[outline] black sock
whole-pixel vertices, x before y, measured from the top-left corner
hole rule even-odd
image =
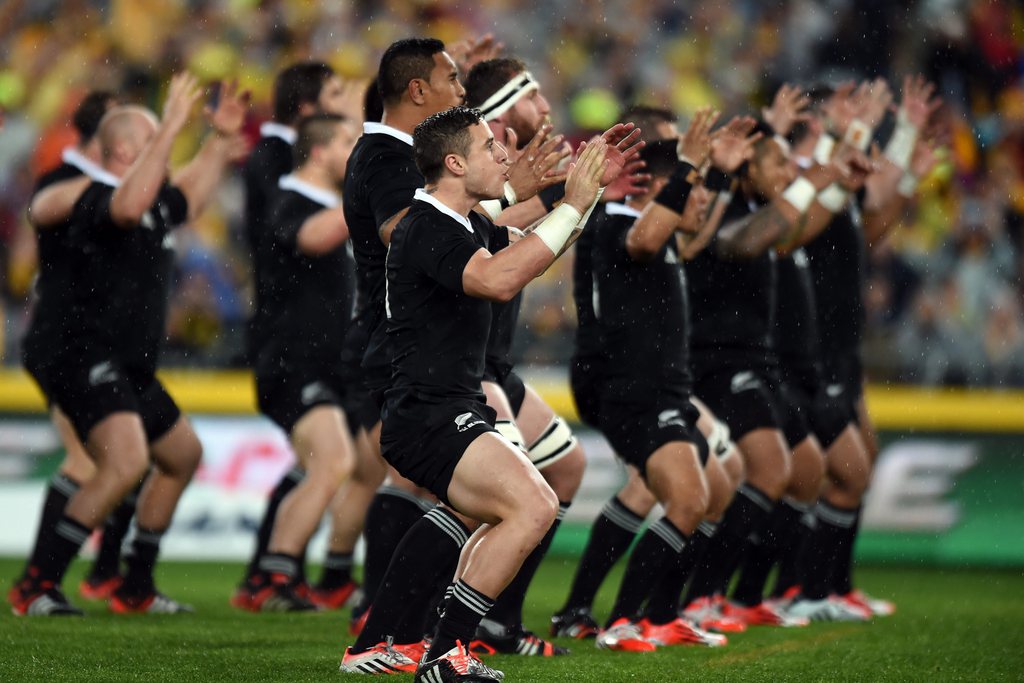
[[[617,598],[607,622],[608,627],[620,618],[634,619],[638,617],[642,606],[663,576],[669,569],[671,562],[681,553],[690,540],[665,516],[653,523],[643,535],[631,554],[620,588]]]
[[[861,508],[857,508],[854,524],[843,532],[840,539],[832,579],[832,592],[841,595],[846,595],[853,590],[852,570],[855,542],[860,528]]]
[[[289,584],[295,581],[298,575],[301,561],[299,557],[282,553],[267,553],[261,558],[258,571],[271,582]]]
[[[365,555],[363,569],[362,598],[352,614],[361,614],[373,604],[381,583],[399,543],[412,526],[425,514],[422,500],[400,489],[388,486],[379,488],[368,508],[364,527]]]
[[[735,497],[726,512],[714,538],[709,545],[703,561],[699,562],[684,602],[686,606],[698,598],[710,596],[722,591],[736,569],[748,538],[763,529],[775,504],[766,494],[749,484],[745,483],[738,487]]]
[[[125,498],[115,509],[104,525],[97,556],[88,577],[99,580],[117,576],[120,572],[120,564],[122,545],[130,527],[135,511],[139,489],[137,489]]]
[[[125,559],[127,569],[121,590],[126,594],[135,596],[148,595],[155,591],[155,587],[153,574],[162,538],[164,531],[143,528],[136,525],[130,547]]]
[[[794,539],[798,537],[800,520],[807,507],[789,499],[785,499],[777,504],[764,531],[749,541],[743,560],[743,565],[732,596],[735,601],[745,606],[755,606],[763,600],[765,588],[771,570],[782,553],[793,545]]]
[[[590,608],[602,583],[613,566],[627,552],[645,520],[631,511],[614,496],[605,505],[592,527],[590,536],[577,568],[568,598],[561,612],[565,612],[571,609]]]
[[[848,534],[855,525],[857,510],[838,508],[822,500],[816,506],[817,527],[808,547],[807,559],[804,569],[805,573],[801,578],[801,595],[807,599],[818,600],[827,598],[832,589],[832,575],[844,534]]]
[[[679,615],[681,594],[687,579],[695,566],[697,561],[704,553],[708,544],[716,532],[717,526],[710,522],[702,522],[681,553],[674,558],[668,570],[658,582],[650,596],[645,612],[646,618],[655,625],[667,624],[675,620]]]
[[[488,621],[492,621],[507,627],[516,627],[522,625],[523,621],[522,611],[528,589],[543,559],[546,554],[571,502],[560,502],[557,518],[536,548],[528,555],[517,574],[512,581],[499,596],[488,615]]]
[[[246,579],[250,578],[258,574],[260,560],[267,551],[273,531],[274,525],[279,507],[286,496],[301,482],[305,475],[304,469],[296,467],[287,472],[272,491],[257,533],[257,542],[255,550],[246,571]]]
[[[450,598],[446,601],[445,610],[438,624],[437,634],[426,657],[427,662],[445,654],[455,646],[457,641],[468,647],[480,622],[488,613],[494,603],[492,599],[476,590],[460,579],[455,585]]]
[[[30,565],[35,568],[36,578],[41,581],[49,581],[59,585],[70,564],[90,535],[92,530],[86,527],[77,521],[63,514],[54,526],[53,532],[46,541],[45,546],[38,548],[36,553],[30,561]]]
[[[469,536],[468,530],[448,509],[438,506],[420,518],[402,538],[396,549],[382,581],[364,627],[352,648],[353,653],[363,652],[392,636],[399,645],[419,641],[422,637],[428,609],[434,608],[438,587],[451,580],[458,562],[460,553]]]
[[[29,566],[35,566],[36,558],[40,556],[52,541],[52,535],[56,526],[63,514],[69,500],[80,488],[80,484],[72,478],[61,472],[56,472],[50,480],[42,508],[34,546],[30,555]]]
[[[801,517],[798,529],[791,548],[783,551],[775,584],[771,594],[773,598],[780,598],[791,589],[799,586],[801,578],[804,573],[803,567],[805,564],[810,540],[817,525],[817,519],[814,513],[813,506],[809,506]]]
[[[318,587],[327,590],[341,587],[353,580],[351,574],[354,561],[352,552],[345,553],[329,552],[324,562],[322,575]]]

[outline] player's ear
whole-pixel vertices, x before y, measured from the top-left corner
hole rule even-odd
[[[409,81],[407,88],[408,93],[410,98],[415,104],[420,105],[425,102],[425,81],[422,79],[416,78]]]
[[[465,175],[466,171],[466,166],[465,159],[460,155],[452,153],[445,156],[445,165],[448,171],[453,175],[457,177],[461,177]]]
[[[298,111],[298,118],[301,119],[313,115],[317,113],[316,106],[312,103],[308,102],[304,102],[300,104]]]

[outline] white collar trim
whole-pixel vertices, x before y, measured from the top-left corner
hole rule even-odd
[[[374,122],[365,122],[363,125],[363,133],[367,135],[374,134],[382,134],[391,136],[411,146],[413,145],[413,137],[406,133],[397,129],[382,123]]]
[[[260,133],[261,137],[276,137],[284,141],[290,145],[294,145],[297,138],[297,132],[294,128],[272,121],[266,121],[260,127]]]
[[[627,216],[635,219],[640,217],[641,212],[625,204],[616,202],[610,202],[605,205],[605,210],[608,215],[614,215]]]
[[[442,213],[447,215],[462,224],[470,233],[474,232],[472,226],[468,217],[463,216],[443,203],[431,194],[427,193],[423,187],[415,191],[414,200],[418,200],[429,204]]]
[[[74,147],[68,147],[62,150],[61,158],[63,162],[73,166],[92,179],[96,179],[98,175],[107,173],[102,167],[91,160]]]
[[[288,174],[280,178],[277,186],[281,189],[295,192],[327,208],[336,208],[339,204],[339,200],[336,194],[330,191],[315,186],[303,180],[292,174]]]

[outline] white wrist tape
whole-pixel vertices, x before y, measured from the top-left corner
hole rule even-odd
[[[550,213],[533,231],[555,255],[559,254],[583,216],[571,205],[563,202]]]
[[[813,183],[805,177],[798,177],[782,194],[782,198],[793,206],[800,214],[804,214],[808,209],[817,196],[817,191]]]
[[[872,130],[863,122],[858,119],[853,119],[847,129],[845,136],[845,142],[861,151],[866,151],[870,143],[872,135]]]
[[[813,153],[813,157],[816,162],[822,165],[828,165],[835,145],[835,139],[827,133],[823,133],[819,138],[817,142]]]
[[[506,181],[504,185],[503,192],[504,200],[500,199],[486,200],[479,202],[479,206],[488,214],[492,221],[495,221],[505,209],[516,204],[517,200],[516,194],[510,182]]]
[[[594,201],[583,215],[578,225],[580,229],[584,229],[592,214],[594,209],[600,201],[604,191],[605,187],[599,187]]]
[[[833,183],[818,194],[817,201],[832,213],[839,213],[846,205],[849,196],[847,191],[837,184]]]
[[[916,127],[902,117],[898,117],[897,123],[885,151],[885,156],[897,166],[905,170],[909,168],[910,160],[917,140],[918,132]]]
[[[515,205],[517,202],[517,198],[516,193],[510,182],[511,181],[506,181],[503,186],[504,192],[504,196],[508,207]]]
[[[484,200],[479,202],[479,206],[486,212],[492,221],[496,221],[502,212],[503,210],[500,200],[496,199]]]
[[[919,179],[910,172],[905,172],[899,182],[897,188],[899,194],[906,198],[911,198],[916,194],[919,184]]]

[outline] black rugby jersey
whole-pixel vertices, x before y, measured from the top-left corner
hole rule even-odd
[[[775,347],[781,367],[787,377],[799,378],[806,382],[818,380],[818,330],[814,288],[810,271],[809,262],[803,247],[787,255],[777,257],[777,294]]]
[[[638,262],[632,259],[626,249],[626,236],[640,213],[627,206],[611,202],[606,208],[606,217],[595,226],[591,248],[594,286],[593,307],[599,332],[603,366],[607,380],[604,400],[616,403],[647,404],[667,394],[687,397],[691,391],[692,379],[689,364],[689,311],[685,278],[675,239],[669,239],[649,262]]]
[[[73,275],[73,253],[69,239],[70,215],[66,221],[36,230],[38,262],[38,270],[34,285],[35,299],[30,320],[22,344],[24,357],[27,363],[45,362],[61,351],[65,343],[60,334],[64,317],[70,314],[69,307],[73,298],[75,282]],[[67,148],[62,154],[62,164],[39,178],[32,194],[32,199],[41,191],[57,183],[87,175],[93,178],[106,173],[74,148]]]
[[[390,376],[390,353],[385,324],[384,298],[385,292],[385,261],[388,249],[381,240],[379,229],[384,222],[411,205],[415,191],[424,186],[424,180],[414,162],[411,136],[381,123],[364,123],[364,135],[357,141],[347,165],[343,196],[343,206],[355,257],[357,290],[356,313],[359,329],[365,330],[364,334],[350,336],[350,342],[366,344],[366,348],[351,350],[363,359],[363,366],[373,374],[383,377]]]
[[[267,294],[267,285],[260,270],[259,255],[262,239],[268,232],[267,222],[271,200],[277,193],[279,179],[293,170],[293,156],[292,149],[296,136],[294,129],[275,122],[267,122],[260,127],[261,137],[252,150],[243,169],[245,192],[245,229],[253,266],[254,288],[253,312],[248,327],[247,350],[250,362],[255,359],[255,351],[266,335],[266,322],[263,317],[265,309],[261,301]]]
[[[826,355],[840,354],[857,350],[862,337],[865,315],[863,297],[866,249],[862,226],[861,199],[859,195],[849,203],[846,210],[834,216],[831,224],[813,241],[804,247],[810,262],[816,298],[817,320],[821,350]]]
[[[408,395],[421,402],[440,403],[455,399],[484,400],[481,387],[492,313],[492,302],[467,295],[463,289],[463,273],[468,262],[478,250],[499,243],[498,232],[508,232],[474,211],[467,220],[422,191],[418,192],[410,210],[393,232],[387,263],[387,330],[393,352],[393,383],[387,394],[388,400]]]
[[[186,197],[178,188],[168,184],[162,186],[154,203],[144,214],[139,225],[127,229],[116,226],[110,216],[110,203],[115,187],[105,181],[97,181],[90,185],[76,203],[69,235],[76,255],[76,282],[73,306],[74,314],[66,320],[65,335],[74,335],[81,344],[112,356],[130,371],[144,375],[155,373],[160,347],[165,335],[165,325],[174,255],[172,230],[186,221],[188,208]]]
[[[593,308],[593,291],[592,247],[597,229],[607,217],[604,203],[599,202],[575,244],[573,267],[573,295],[577,317],[577,325],[574,356],[579,359],[589,359],[599,356],[601,351],[598,330]]]
[[[708,246],[687,263],[687,281],[689,288],[692,326],[691,349],[695,368],[733,363],[766,365],[774,363],[774,355],[771,350],[776,300],[776,254],[772,248],[756,258],[729,260],[718,257],[717,233]],[[728,207],[722,221],[723,226],[749,215],[760,208],[750,204],[742,194],[738,194]]]
[[[345,243],[324,254],[313,256],[301,252],[296,241],[303,223],[318,212],[338,205],[338,198],[330,192],[310,185],[291,175],[280,178],[278,191],[271,197],[266,234],[257,257],[267,285],[266,295],[261,301],[261,314],[266,326],[266,335],[257,345],[257,358],[260,363],[284,358],[294,363],[311,363],[335,366],[340,362],[342,346],[351,316],[354,293],[353,263]]]

